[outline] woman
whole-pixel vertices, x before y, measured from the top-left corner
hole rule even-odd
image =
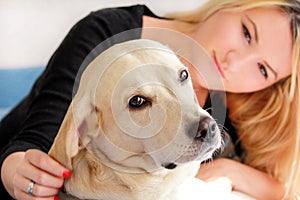
[[[298,121],[299,109],[299,90],[297,80],[300,73],[296,71],[299,66],[299,32],[299,1],[287,1],[281,3],[294,3],[294,6],[282,6],[283,11],[291,21],[291,27],[293,38],[294,47],[293,51],[292,76],[288,76],[281,79],[277,77],[276,70],[270,66],[268,73],[261,63],[257,63],[259,69],[267,81],[275,78],[279,81],[269,87],[259,91],[253,92],[244,90],[241,95],[235,86],[235,91],[231,91],[224,81],[226,91],[234,93],[227,93],[227,104],[230,119],[235,126],[242,144],[247,151],[247,155],[245,159],[245,163],[250,166],[260,170],[286,183],[287,198],[292,198],[295,192],[299,193],[299,168],[294,166],[299,166],[299,125]],[[262,180],[269,181],[265,174],[256,173],[253,169],[239,163],[227,159],[219,159],[207,168],[202,167],[199,172],[198,177],[204,179],[213,179],[211,177],[226,176],[231,179],[234,188],[245,192],[248,188],[252,188],[252,190],[262,194],[267,191],[267,187],[262,186],[257,178],[261,175]],[[200,22],[206,19],[204,27],[200,23],[199,27],[208,33],[212,38],[216,38],[214,34],[218,34],[218,30],[227,39],[231,37],[225,33],[221,29],[209,30],[209,27],[220,27],[226,19],[224,15],[219,15],[223,20],[219,24],[215,23],[215,26],[209,26],[208,21],[214,20],[210,16],[222,7],[235,1],[220,1],[216,6],[215,2],[211,1],[204,7],[197,11],[197,14],[193,14],[181,17],[190,22]],[[254,48],[264,36],[260,36],[259,32],[263,32],[263,27],[255,27],[251,18],[247,16],[242,20],[243,31],[249,43],[250,48]],[[232,58],[235,56],[242,56],[247,50],[235,46],[233,49],[228,43],[223,42],[222,50],[227,53],[227,63],[221,63],[225,69],[230,62],[231,67],[238,64],[245,66]],[[260,5],[274,5],[274,1],[257,1],[244,1],[237,6],[229,8],[229,10],[242,11],[243,7],[248,9]],[[277,192],[269,197],[252,195],[260,199],[281,199],[281,192]],[[247,77],[243,76],[240,82],[240,87],[247,82]],[[273,185],[270,190],[277,191],[281,189],[277,190],[278,184]],[[240,59],[240,62],[250,62],[252,60]],[[278,37],[275,38],[269,37],[270,40],[278,41]],[[201,12],[202,9],[209,10],[209,13]],[[273,21],[277,23],[281,23],[278,19]],[[282,52],[276,55],[284,56],[281,48]],[[274,51],[268,51],[275,56]],[[247,28],[247,20],[250,27],[251,28]],[[203,37],[203,33],[199,33],[200,37]],[[205,48],[205,41],[201,43]],[[218,44],[222,44],[222,41],[217,41]],[[254,181],[250,176],[255,176]],[[249,72],[243,74],[248,76]],[[231,44],[236,44],[230,40]],[[214,45],[209,40],[210,45]],[[238,49],[238,53],[233,52]],[[268,17],[272,18],[270,14]]]
[[[299,191],[299,161],[299,135],[297,120],[299,113],[298,57],[299,53],[299,2],[295,0],[281,1],[246,0],[242,1],[226,0],[211,0],[198,11],[188,16],[181,14],[180,20],[171,20],[159,19],[143,6],[137,6],[104,10],[93,13],[74,26],[51,59],[45,71],[36,83],[32,91],[1,123],[0,131],[4,144],[11,138],[11,143],[4,148],[1,154],[1,176],[2,182],[10,195],[18,199],[32,199],[36,197],[43,199],[53,199],[60,189],[63,183],[63,178],[71,177],[71,172],[50,158],[44,152],[48,151],[55,136],[68,106],[72,98],[72,91],[75,78],[79,68],[87,55],[96,45],[113,35],[130,29],[142,27],[157,27],[166,28],[182,32],[201,44],[215,62],[223,79],[225,88],[228,93],[227,98],[230,119],[236,128],[243,147],[247,153],[244,164],[223,158],[215,160],[207,170],[202,166],[198,177],[207,180],[215,177],[226,176],[230,179],[235,190],[243,192],[260,199],[282,199],[285,193],[286,198],[292,199]],[[203,105],[207,97],[207,90],[199,77],[191,71],[195,89],[199,102]],[[28,189],[32,179],[35,183],[32,191]],[[276,24],[267,23],[270,16]],[[138,34],[124,40],[139,38]],[[233,173],[235,171],[245,172],[243,174]],[[5,195],[3,190],[1,197]]]

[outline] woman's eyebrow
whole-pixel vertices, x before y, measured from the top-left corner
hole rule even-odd
[[[247,20],[251,23],[254,29],[254,37],[257,44],[259,41],[257,30],[257,27],[254,21],[246,14],[246,16]]]

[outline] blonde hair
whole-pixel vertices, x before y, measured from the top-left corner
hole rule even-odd
[[[241,94],[227,94],[227,98],[229,113],[229,117],[236,128],[243,146],[247,152],[245,163],[260,170],[264,171],[282,181],[286,184],[286,192],[285,199],[292,199],[300,194],[300,110],[300,67],[299,63],[300,49],[300,38],[299,34],[300,28],[300,4],[299,0],[211,0],[206,4],[192,13],[186,13],[176,14],[170,17],[190,22],[195,24],[195,29],[203,21],[204,21],[220,9],[240,10],[244,10],[258,7],[275,6],[281,9],[290,19],[293,38],[293,58],[292,75],[263,90],[257,92]]]

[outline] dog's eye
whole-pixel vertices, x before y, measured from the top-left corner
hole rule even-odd
[[[129,101],[129,106],[136,108],[138,108],[144,105],[147,101],[144,97],[140,96],[136,96],[132,97]]]
[[[179,77],[181,82],[186,80],[189,76],[188,71],[185,69],[183,69],[179,71]]]

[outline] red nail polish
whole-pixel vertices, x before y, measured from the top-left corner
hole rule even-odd
[[[66,178],[71,178],[72,174],[72,172],[70,171],[64,171],[63,173],[63,177]]]
[[[54,200],[59,200],[60,199],[57,195],[56,197],[55,195]]]

